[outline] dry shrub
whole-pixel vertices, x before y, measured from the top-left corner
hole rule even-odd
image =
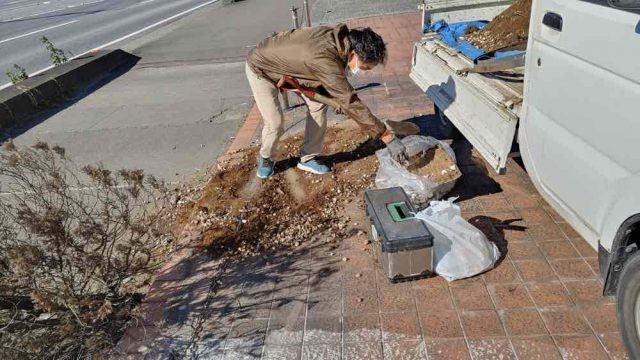
[[[2,187],[0,197],[0,354],[7,358],[68,359],[104,357],[121,336],[128,321],[135,317],[141,289],[148,283],[171,239],[163,216],[169,208],[164,184],[138,170],[122,170],[114,173],[99,165],[79,168],[68,159],[63,148],[40,142],[29,148],[19,148],[8,142],[0,154],[0,180]]]

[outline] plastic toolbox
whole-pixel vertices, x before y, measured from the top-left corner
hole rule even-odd
[[[415,210],[403,189],[399,187],[385,189],[367,190],[365,194],[366,211],[371,225],[370,235],[373,241],[379,243],[378,247],[386,276],[393,282],[427,276],[431,275],[433,268],[433,236],[422,221],[414,217]]]

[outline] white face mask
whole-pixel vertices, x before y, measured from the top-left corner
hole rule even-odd
[[[351,69],[351,67],[347,67],[349,68],[349,75],[352,76],[356,76],[362,73],[360,68],[359,65],[359,61],[357,55],[356,56],[356,60],[355,69]]]

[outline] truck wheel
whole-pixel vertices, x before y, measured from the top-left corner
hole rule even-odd
[[[640,359],[640,253],[635,254],[627,261],[621,274],[617,289],[617,315],[619,322],[623,341],[629,354],[632,359]]]
[[[455,126],[448,118],[438,106],[435,106],[435,114],[437,118],[438,125],[437,126],[438,130],[444,138],[449,139],[454,139],[452,140],[458,139],[461,135]]]

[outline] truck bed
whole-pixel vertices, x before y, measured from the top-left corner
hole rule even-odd
[[[498,173],[505,171],[507,159],[513,144],[523,99],[524,77],[524,68],[491,74],[469,73],[465,71],[474,66],[473,61],[441,41],[436,33],[426,33],[421,40],[415,44],[411,77],[418,86],[433,100],[435,105],[477,149]]]

